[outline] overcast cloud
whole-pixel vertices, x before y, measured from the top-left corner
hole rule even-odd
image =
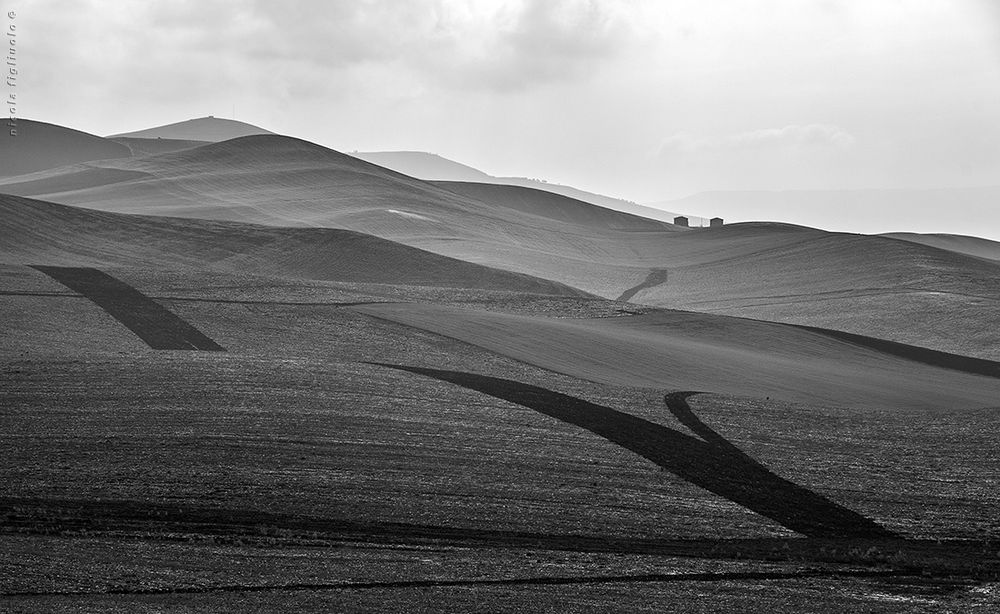
[[[529,175],[640,201],[654,201],[702,190],[727,189],[923,188],[1000,184],[1000,9],[990,0],[926,0],[594,1],[372,0],[347,2],[20,0],[6,10],[17,10],[20,115],[106,135],[210,114],[238,119],[343,150],[429,150],[499,175]]]

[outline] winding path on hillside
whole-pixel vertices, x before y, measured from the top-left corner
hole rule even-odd
[[[617,301],[628,302],[639,292],[645,289],[657,286],[667,282],[668,274],[668,269],[654,268],[650,272],[646,278],[640,284],[628,289],[624,292],[616,299]]]

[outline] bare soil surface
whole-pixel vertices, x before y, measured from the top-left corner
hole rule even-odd
[[[133,332],[153,349],[162,350],[182,350],[225,351],[222,347],[185,321],[131,286],[99,270],[85,267],[64,267],[36,266],[35,268],[92,301],[123,325]]]
[[[358,233],[127,216],[73,209],[4,196],[6,240],[0,247],[0,609],[4,611],[606,611],[610,602],[622,610],[899,612],[992,611],[1000,600],[1000,538],[996,516],[1000,480],[994,441],[1000,422],[992,363],[836,333],[606,300],[544,279],[462,263]],[[736,230],[720,240],[734,251],[754,248],[758,230]],[[618,296],[659,264],[645,262],[616,280]],[[380,266],[405,260],[424,271],[419,279]],[[313,162],[353,164],[306,148]],[[347,246],[372,258],[338,261]],[[165,155],[200,164],[186,149]],[[191,351],[206,340],[227,351]],[[786,228],[788,246],[809,238]]]

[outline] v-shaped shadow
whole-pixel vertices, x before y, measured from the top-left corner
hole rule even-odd
[[[871,520],[812,491],[780,477],[740,450],[697,418],[686,401],[692,392],[672,393],[665,398],[668,407],[678,420],[701,438],[696,438],[673,429],[609,408],[546,389],[510,380],[468,373],[380,363],[372,363],[445,381],[526,407],[548,416],[583,428],[647,459],[687,481],[773,520],[787,528],[810,537],[827,538],[895,538],[899,536]]]

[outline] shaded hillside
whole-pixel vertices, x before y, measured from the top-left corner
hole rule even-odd
[[[0,177],[14,176],[88,161],[128,157],[132,155],[130,150],[125,146],[91,134],[52,124],[19,118],[17,122],[17,135],[12,137],[6,129],[0,135]]]
[[[116,134],[108,138],[116,138],[127,137],[131,138],[191,140],[198,141],[217,142],[250,135],[269,134],[273,133],[257,126],[243,122],[227,119],[208,116],[126,133]]]
[[[0,194],[0,233],[6,238],[0,248],[0,263],[71,266],[143,266],[152,268],[193,267],[244,274],[281,275],[307,279],[505,290],[572,296],[586,295],[560,284],[456,260],[375,237],[345,230],[310,228],[272,228],[235,223],[115,214],[76,208]]]

